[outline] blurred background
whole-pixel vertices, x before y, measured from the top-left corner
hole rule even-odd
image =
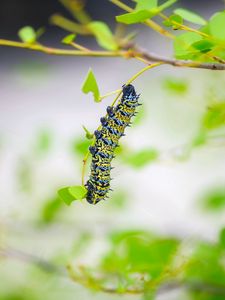
[[[205,70],[178,68],[163,66],[146,73],[134,82],[143,104],[138,117],[121,142],[121,150],[114,162],[112,187],[114,191],[106,202],[91,207],[85,200],[74,202],[69,208],[57,197],[57,190],[63,186],[81,184],[81,173],[82,161],[88,146],[82,124],[92,132],[98,127],[100,118],[112,101],[112,97],[96,104],[90,95],[84,95],[80,89],[89,68],[94,70],[102,94],[118,89],[143,66],[141,62],[116,58],[92,58],[52,56],[21,49],[0,47],[0,243],[12,249],[0,261],[0,299],[14,300],[35,299],[45,295],[47,299],[101,299],[112,299],[120,296],[93,294],[69,280],[43,273],[29,264],[31,257],[23,256],[23,252],[64,265],[73,259],[77,250],[84,240],[93,239],[95,244],[84,248],[82,258],[77,261],[81,264],[92,262],[108,247],[104,237],[117,230],[139,229],[188,241],[202,239],[212,242],[217,239],[218,232],[225,224],[225,183],[224,128],[218,128],[206,141],[202,141],[202,123],[208,107],[216,101],[224,101],[225,74]],[[62,29],[49,24],[51,14],[58,13],[71,18],[69,12],[57,1],[0,0],[0,38],[16,40],[19,28],[29,25],[35,28],[45,27],[45,32],[41,38],[42,43],[50,46],[63,47],[60,42],[67,33]],[[132,28],[138,32],[137,43],[152,52],[167,56],[172,56],[172,45],[164,38],[139,25]],[[115,29],[114,17],[123,12],[109,1],[87,1],[87,10],[94,20],[102,20]],[[215,11],[224,10],[224,1],[193,1],[179,1],[179,6],[192,9],[208,19]],[[78,37],[78,42],[93,49],[99,48],[93,38]],[[147,161],[139,159],[147,152]],[[161,299],[178,299],[173,295]]]

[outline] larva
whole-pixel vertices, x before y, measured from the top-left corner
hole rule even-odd
[[[95,131],[95,144],[89,147],[89,150],[92,156],[91,169],[91,174],[86,184],[87,192],[86,198],[89,203],[96,204],[100,201],[105,199],[110,189],[110,184],[111,162],[114,157],[114,151],[118,144],[120,137],[124,135],[125,128],[131,124],[131,119],[136,113],[136,107],[141,105],[138,101],[140,95],[137,95],[134,86],[130,84],[123,86],[121,101],[115,107],[107,106],[107,116],[100,119],[101,123],[101,129]]]

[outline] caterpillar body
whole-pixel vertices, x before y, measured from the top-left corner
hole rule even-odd
[[[141,105],[138,101],[140,95],[137,95],[134,87],[130,84],[123,86],[122,95],[121,99],[117,106],[113,107],[109,106],[107,108],[107,116],[100,119],[101,123],[101,129],[94,132],[95,136],[95,144],[89,147],[89,150],[92,156],[91,169],[91,174],[86,184],[87,192],[86,198],[89,203],[96,204],[100,201],[105,199],[110,189],[110,182],[111,162],[114,157],[115,148],[118,147],[118,140],[124,135],[125,128],[131,124],[131,119],[136,113],[136,107]]]

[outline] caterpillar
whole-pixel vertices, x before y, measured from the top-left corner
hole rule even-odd
[[[96,204],[100,201],[108,197],[107,195],[110,190],[110,184],[111,162],[114,157],[114,152],[118,144],[120,138],[125,135],[124,132],[126,127],[131,125],[131,119],[136,113],[136,107],[141,105],[138,101],[140,95],[137,95],[134,86],[130,84],[123,86],[121,99],[116,107],[108,106],[107,109],[107,116],[100,119],[101,125],[101,129],[94,132],[95,138],[95,144],[89,147],[89,150],[92,156],[90,177],[85,185],[87,190],[86,200],[91,204]]]

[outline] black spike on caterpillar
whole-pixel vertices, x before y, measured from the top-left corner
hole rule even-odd
[[[121,136],[125,136],[124,132],[126,127],[130,126],[132,117],[136,114],[136,107],[139,106],[138,99],[140,95],[137,95],[134,87],[130,84],[123,86],[122,97],[116,107],[107,106],[107,116],[100,119],[101,123],[101,129],[94,132],[95,136],[95,144],[89,148],[89,150],[92,156],[91,169],[91,173],[89,179],[86,184],[87,192],[86,198],[89,203],[96,204],[100,201],[105,199],[110,190],[110,182],[111,162],[114,157],[114,151],[117,146],[118,148],[118,142]]]

